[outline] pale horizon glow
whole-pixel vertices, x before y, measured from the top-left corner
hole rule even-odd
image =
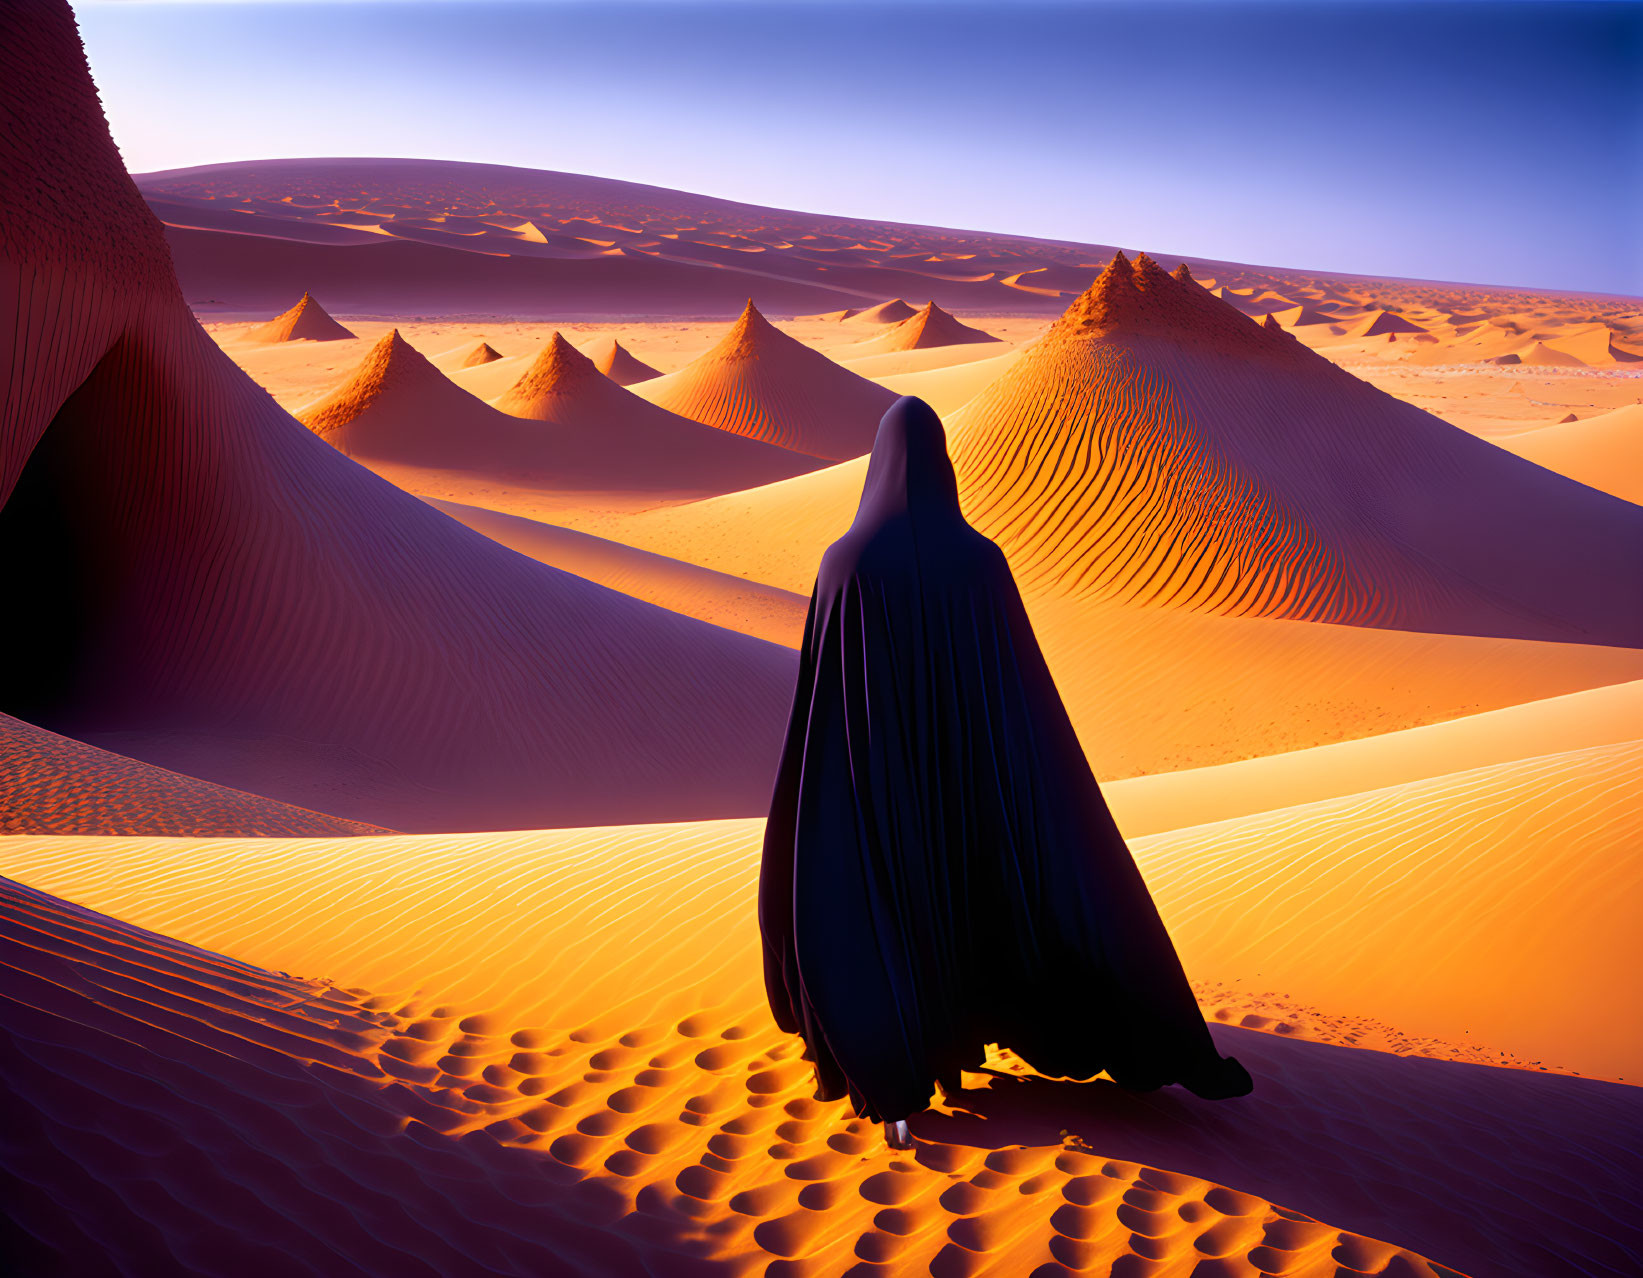
[[[75,6],[115,139],[133,172],[255,159],[364,155],[448,159],[585,173],[801,211],[1087,242],[1306,270],[1643,295],[1643,9],[1606,0],[1271,3],[1267,0],[984,4],[636,0],[366,0],[340,5],[291,0],[128,0]]]

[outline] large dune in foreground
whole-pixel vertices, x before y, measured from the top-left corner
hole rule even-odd
[[[325,1048],[323,1079],[365,1084],[341,1109],[388,1138],[405,1128],[421,1147],[479,1157],[514,1176],[545,1168],[557,1203],[605,1202],[599,1225],[634,1209],[650,1228],[619,1237],[651,1242],[685,1217],[696,1256],[812,1258],[829,1273],[864,1255],[908,1266],[1094,1262],[1127,1254],[1243,1256],[1262,1272],[1329,1273],[1348,1255],[1356,1272],[1425,1272],[1368,1243],[1344,1245],[1321,1225],[1279,1225],[1255,1199],[1414,1248],[1470,1274],[1623,1273],[1625,1249],[1643,1241],[1606,1195],[1636,1181],[1642,1107],[1636,1089],[1524,1069],[1493,1068],[1350,1049],[1233,1029],[1215,1031],[1258,1075],[1254,1097],[1222,1106],[1032,1078],[1007,1053],[993,1061],[1001,1076],[970,1075],[964,1103],[916,1117],[917,1160],[887,1157],[841,1106],[815,1104],[796,1044],[770,1025],[759,982],[753,901],[761,823],[744,821],[487,836],[256,841],[100,840],[90,861],[83,840],[16,839],[10,871],[26,883],[270,969],[333,976],[349,993],[280,993],[269,1032],[327,1041],[301,1018],[322,1014],[358,1065]],[[1626,856],[1643,818],[1633,783],[1643,747],[1634,743],[1524,761],[1136,841],[1135,851],[1192,975],[1214,983],[1219,1014],[1286,1001],[1449,1040],[1462,1060],[1494,1045],[1566,1068],[1631,1075],[1625,1008],[1636,1004],[1638,875]],[[22,1025],[60,1047],[44,1058],[83,1087],[99,1122],[124,1121],[63,1021],[75,1013],[58,1005]],[[296,1104],[318,1117],[334,1108],[240,1080],[233,1107]],[[221,1034],[172,1015],[166,1024],[191,1060],[190,1036]],[[336,1129],[314,1116],[295,1139],[326,1144]],[[1064,1210],[1125,1202],[1161,1217]],[[121,954],[101,940],[87,977]],[[223,1002],[220,976],[203,1004]]]
[[[107,133],[66,6],[8,13],[1,91],[12,123],[0,168],[0,279],[17,304],[0,311],[0,355],[10,387],[0,431],[0,544],[14,569],[7,599],[16,618],[0,639],[0,707],[24,721],[220,783],[395,828],[459,828],[759,811],[791,684],[791,654],[613,593],[505,550],[364,471],[291,419],[221,353],[186,310],[158,223],[140,200]]]

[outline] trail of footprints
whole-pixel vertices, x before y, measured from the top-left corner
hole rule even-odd
[[[758,1008],[739,1015],[699,1013],[672,1024],[607,1033],[593,1026],[562,1034],[530,1029],[511,1031],[493,1017],[358,991],[336,991],[331,997],[352,1000],[383,1033],[366,1051],[384,1071],[407,1119],[465,1141],[486,1140],[540,1154],[544,1173],[564,1181],[597,1181],[611,1196],[611,1227],[651,1236],[718,1272],[781,1278],[926,1272],[936,1278],[1020,1275],[1112,1274],[1114,1278],[1241,1278],[1370,1274],[1407,1278],[1455,1273],[1397,1247],[1337,1229],[1252,1196],[1195,1177],[1103,1157],[1074,1134],[1059,1146],[986,1149],[924,1141],[910,1154],[887,1150],[877,1125],[853,1118],[845,1102],[818,1103],[799,1042],[780,1035]],[[1016,1073],[1025,1067],[1004,1052],[991,1064]]]

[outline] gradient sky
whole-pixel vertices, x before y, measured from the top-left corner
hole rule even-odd
[[[342,2],[80,0],[75,6],[115,136],[133,172],[249,158],[358,155],[467,159],[604,175],[794,209],[1118,244],[1175,253],[1312,269],[1643,294],[1643,5],[1622,0],[1308,0],[1189,0],[1020,2],[796,0],[510,0]]]

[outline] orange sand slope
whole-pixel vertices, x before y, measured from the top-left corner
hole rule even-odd
[[[749,301],[736,325],[716,347],[679,371],[638,384],[636,393],[664,409],[728,432],[830,460],[858,456],[870,450],[880,417],[896,397],[890,392],[845,369],[771,325]]]
[[[0,714],[0,835],[39,834],[312,836],[385,833],[379,827],[344,820],[196,779],[100,749]]]
[[[334,320],[309,293],[305,292],[299,302],[288,310],[247,334],[247,340],[269,342],[349,340],[356,335]]]
[[[1106,785],[1105,793],[1122,830],[1131,837],[1228,819],[1553,753],[1626,743],[1636,738],[1643,723],[1643,680],[1592,688],[1422,726],[1230,763],[1130,778]]]
[[[1567,423],[1560,423],[1500,440],[1500,446],[1529,461],[1632,503],[1643,504],[1643,404],[1635,404]]]
[[[751,636],[792,647],[798,646],[808,606],[808,597],[692,565],[615,542],[527,518],[447,501],[430,500],[430,504],[476,531],[521,554],[644,601]]]
[[[814,1104],[797,1043],[774,1032],[762,1003],[753,902],[761,823],[742,821],[491,836],[279,841],[97,840],[12,840],[7,868],[30,884],[280,971],[329,972],[390,1018],[358,1047],[423,1101],[409,1111],[440,1133],[479,1129],[607,1186],[643,1215],[681,1208],[724,1229],[706,1231],[718,1255],[866,1256],[920,1271],[945,1248],[1085,1265],[1135,1247],[1194,1247],[1202,1208],[1132,1234],[1089,1216],[1057,1216],[1079,1175],[1099,1173],[1133,1185],[1141,1164],[1170,1168],[1173,1193],[1206,1195],[1215,1183],[1422,1250],[1471,1273],[1624,1272],[1620,1259],[1638,1224],[1612,1210],[1638,1182],[1637,1090],[1532,1071],[1472,1067],[1216,1029],[1258,1076],[1250,1100],[1216,1107],[1170,1091],[1149,1098],[1027,1077],[1007,1054],[993,1060],[1003,1077],[972,1075],[963,1101],[913,1120],[924,1145],[905,1171],[839,1106]],[[1590,1068],[1636,989],[1631,928],[1640,888],[1618,851],[1637,836],[1637,799],[1629,783],[1643,755],[1638,746],[1357,797],[1350,826],[1308,811],[1137,841],[1136,854],[1191,971],[1370,1015],[1417,1010],[1457,1041],[1513,1026],[1523,1048],[1554,1041],[1565,1063]],[[1266,1272],[1334,1272],[1298,1238],[1283,1244],[1246,1225],[1221,1229],[1204,1254],[1268,1245]],[[1294,876],[1280,924],[1265,927],[1277,866]],[[1504,846],[1523,859],[1524,873],[1477,874]],[[1547,907],[1545,884],[1593,880]],[[874,1216],[885,1205],[913,1213],[903,1229]],[[1581,820],[1598,807],[1623,810],[1618,820]],[[916,1176],[885,1197],[886,1177]],[[1058,1130],[1083,1139],[1056,1151]],[[1363,903],[1390,891],[1387,912]],[[224,908],[255,897],[265,910]],[[1339,842],[1320,856],[1320,830]]]
[[[1157,605],[1448,632],[1625,644],[1643,644],[1643,513],[1510,460],[1498,450],[1351,377],[1282,332],[1258,326],[1190,281],[1169,276],[1143,256],[1133,268],[1121,255],[1054,328],[948,423],[966,515],[1005,549],[1024,591],[1097,595]]]
[[[717,492],[752,487],[820,468],[820,459],[705,425],[662,409],[615,383],[556,331],[533,363],[504,395],[492,402],[498,411],[544,424],[538,431],[562,486],[575,479],[588,486],[681,492]]]
[[[660,371],[640,360],[630,352],[615,338],[610,338],[596,344],[588,353],[598,370],[619,385],[628,386],[660,376]]]
[[[1637,1001],[1642,940],[1631,925],[1643,891],[1634,845],[1643,826],[1643,797],[1634,786],[1643,746],[1637,740],[1518,760],[1134,840],[1133,849],[1191,975],[1286,991],[1313,1006],[1374,1016],[1447,1041],[1475,1040],[1584,1072],[1636,1078],[1643,1052],[1622,1009]],[[88,859],[84,839],[20,839],[6,845],[8,870],[31,884],[159,930],[290,971],[327,967],[340,979],[397,995],[411,990],[521,1023],[571,1027],[587,1019],[684,1015],[720,1003],[762,1002],[753,898],[762,821],[326,841],[104,839]],[[303,900],[304,925],[293,933],[281,893]],[[392,919],[358,904],[367,884],[372,898],[392,903]],[[226,902],[254,898],[269,904],[251,912],[224,908]],[[588,928],[585,952],[573,940],[574,928]]]
[[[853,357],[941,347],[996,342],[997,337],[965,324],[932,301],[904,320],[894,325],[882,335],[848,348]]]
[[[8,1256],[31,1272],[93,1272],[107,1265],[180,1274],[242,1272],[460,1273],[612,1276],[749,1271],[774,1262],[788,1272],[837,1272],[858,1259],[938,1272],[1029,1258],[1081,1268],[1206,1258],[1284,1274],[1389,1273],[1443,1276],[1457,1271],[1207,1180],[1102,1155],[1077,1140],[1046,1146],[1045,1120],[1100,1114],[1113,1144],[1157,1146],[1190,1163],[1216,1155],[1172,1140],[1169,1109],[1100,1087],[1069,1090],[1005,1074],[974,1095],[974,1110],[996,1114],[979,1142],[971,1113],[939,1115],[946,1128],[911,1157],[888,1157],[871,1130],[803,1097],[790,1042],[760,1044],[704,1015],[601,1042],[586,1031],[567,1037],[409,1005],[245,965],[0,880],[1,1080],[20,1105],[0,1169],[9,1209]],[[1438,1217],[1482,1193],[1504,1203],[1542,1162],[1512,1153],[1469,1182],[1438,1176],[1430,1151],[1488,1134],[1491,1119],[1474,1110],[1455,1123],[1433,1105],[1482,1080],[1485,1102],[1528,1110],[1531,1133],[1550,1118],[1611,1131],[1562,1155],[1559,1174],[1586,1173],[1636,1121],[1603,1085],[1453,1065],[1408,1097],[1416,1064],[1381,1056],[1379,1069],[1352,1070],[1357,1102],[1392,1100],[1415,1139],[1376,1139],[1368,1151],[1324,1134],[1351,1094],[1329,1075],[1332,1049],[1224,1031],[1275,1087],[1292,1092],[1288,1108],[1244,1106],[1268,1153],[1299,1154],[1313,1174],[1366,1153],[1398,1168],[1374,1187],[1389,1198],[1381,1212],[1342,1202],[1358,1216],[1391,1215],[1434,1182]],[[1549,1237],[1539,1213],[1485,1212],[1482,1246],[1448,1245],[1486,1257],[1532,1242],[1532,1259],[1599,1256],[1592,1208],[1555,1190],[1545,1215],[1576,1208]]]
[[[400,829],[572,823],[624,816],[720,815],[760,810],[791,687],[792,654],[611,592],[504,550],[356,466],[288,416],[225,357],[188,312],[171,270],[161,227],[139,198],[108,135],[66,5],[0,16],[0,102],[12,124],[0,163],[0,289],[17,300],[0,313],[0,354],[10,395],[0,425],[0,548],[12,571],[7,603],[32,624],[5,628],[0,645],[0,705],[21,720],[140,760],[289,803]]]
[[[1025,593],[1071,595],[1222,612],[1350,622],[1405,629],[1628,645],[1643,643],[1643,512],[1518,460],[1352,377],[1284,334],[1263,329],[1185,279],[1172,279],[1144,258],[1134,270],[1121,257],[1060,321],[947,420],[966,516],[1004,548]],[[849,525],[865,469],[858,461],[763,490],[636,519],[616,536],[682,557],[789,589],[804,589],[822,548]],[[791,530],[779,544],[752,532],[773,525]]]

